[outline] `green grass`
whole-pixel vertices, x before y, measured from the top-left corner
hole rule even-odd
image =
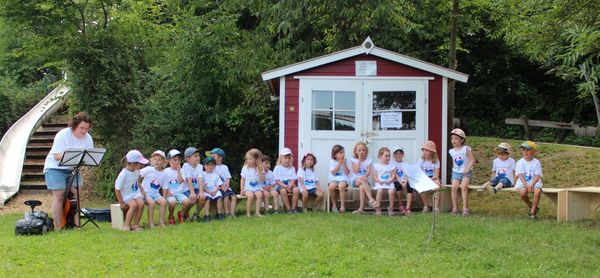
[[[221,222],[193,223],[135,233],[126,233],[110,228],[108,223],[102,223],[100,230],[90,226],[78,231],[53,232],[45,236],[15,237],[12,228],[17,217],[13,215],[0,217],[0,245],[4,253],[0,258],[0,277],[45,275],[54,276],[160,276],[189,274],[204,276],[240,276],[301,277],[422,276],[556,276],[591,277],[600,272],[600,257],[596,255],[600,245],[597,228],[556,222],[551,220],[535,221],[482,217],[460,218],[447,215],[437,216],[437,228],[431,245],[426,245],[432,221],[432,214],[409,217],[377,217],[370,215],[315,214],[275,215],[260,219],[242,217]]]

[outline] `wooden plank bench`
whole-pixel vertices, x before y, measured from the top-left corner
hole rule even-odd
[[[567,191],[567,202],[566,221],[574,221],[586,219],[592,219],[596,210],[600,207],[600,187],[582,187],[578,188],[569,188]]]
[[[557,208],[557,221],[563,221],[567,220],[567,213],[569,204],[567,202],[567,189],[561,188],[543,188],[542,190],[543,194],[549,197],[551,201],[555,203]],[[445,189],[441,191],[441,201],[440,206],[442,211],[448,212],[452,209],[451,192],[451,185],[445,185]],[[482,186],[469,185],[469,191],[484,189]],[[513,192],[518,193],[514,187],[509,188],[503,188],[500,192]],[[458,198],[461,199],[461,195],[459,194]],[[599,187],[598,193],[600,193],[600,189]],[[600,199],[600,194],[598,196]]]

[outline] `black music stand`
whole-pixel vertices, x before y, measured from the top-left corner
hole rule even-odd
[[[68,148],[63,153],[61,161],[59,162],[59,166],[68,166],[73,167],[73,171],[68,181],[67,188],[65,192],[65,201],[70,201],[68,198],[70,192],[74,181],[79,185],[79,178],[80,166],[98,167],[107,149],[99,148],[84,149],[80,148]],[[76,186],[76,214],[79,224],[78,226],[73,223],[74,227],[83,228],[89,221],[98,228],[100,227],[95,223],[94,218],[87,213],[81,210],[79,190],[79,186]],[[81,224],[81,216],[87,219],[85,223]],[[61,229],[66,229],[66,224],[63,228]]]

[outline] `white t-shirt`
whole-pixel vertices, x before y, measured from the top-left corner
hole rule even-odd
[[[401,161],[403,162],[398,162],[394,160],[390,163],[394,165],[396,169],[396,173],[397,175],[400,179],[404,179],[405,178],[404,167],[406,163],[407,162]]]
[[[345,172],[344,169],[344,165],[340,165],[338,172],[334,175],[330,172],[333,171],[338,165],[338,161],[333,159],[329,161],[328,176],[329,181],[335,180],[336,181],[348,181],[348,177]],[[352,168],[350,160],[346,160],[346,165],[345,165],[348,169],[350,174]]]
[[[174,195],[182,193],[187,190],[184,190],[183,183],[179,183],[178,180],[178,171],[169,167],[163,171],[165,175],[165,177],[166,185],[172,195]],[[180,170],[181,175],[183,178],[183,172],[184,171]],[[187,189],[187,185],[185,188]]]
[[[440,168],[440,165],[439,160],[435,163],[431,162],[433,161],[420,159],[418,160],[418,164],[421,168],[426,174],[430,178],[434,176],[435,170]]]
[[[368,158],[364,161],[361,162],[358,158],[352,158],[351,161],[352,164],[357,165],[359,165],[359,172],[357,173],[356,174],[353,170],[353,165],[350,168],[351,175],[352,179],[354,179],[365,175],[369,167],[373,162],[372,159]]]
[[[241,173],[241,177],[244,178],[244,190],[251,188],[256,188],[257,186],[261,186],[259,183],[259,178],[258,172],[256,168],[252,168],[245,166],[242,169]]]
[[[67,127],[59,131],[55,136],[52,147],[47,156],[45,161],[44,168],[43,172],[45,173],[48,169],[73,169],[73,167],[65,166],[59,166],[60,161],[54,160],[54,154],[62,154],[67,148],[72,147],[78,147],[86,149],[94,147],[93,139],[88,132],[83,138],[79,138],[75,137],[71,128]]]
[[[271,186],[275,184],[275,178],[274,173],[270,170],[269,170],[265,173],[265,177],[264,184],[266,186]]]
[[[467,153],[471,151],[471,147],[465,145],[461,147],[461,148],[457,150],[453,148],[448,151],[451,157],[452,157],[453,165],[452,171],[458,173],[463,174],[465,170],[465,168],[469,163],[469,159]]]
[[[200,164],[196,165],[196,167],[192,167],[189,163],[185,163],[182,167],[183,176],[184,180],[184,184],[187,185],[187,178],[190,178],[194,189],[198,189],[199,187],[199,179],[201,179],[203,174],[203,166]]]
[[[534,177],[536,175],[540,177],[537,182],[534,186],[542,186],[542,181],[541,177],[543,176],[542,167],[540,161],[534,157],[530,162],[522,158],[516,163],[516,175],[522,174],[526,182],[529,183]],[[515,187],[524,187],[520,179],[517,179]]]
[[[513,184],[514,180],[514,174],[513,174],[516,168],[516,163],[514,159],[509,157],[508,159],[504,160],[504,161],[499,158],[494,159],[493,162],[492,170],[495,174],[496,177],[501,178],[508,178]]]
[[[232,176],[231,175],[229,171],[228,166],[224,164],[219,164],[221,165],[216,165],[215,170],[215,171],[219,176],[222,182],[225,183],[225,182],[227,178],[231,179]]]
[[[223,180],[222,182],[220,175],[215,172],[217,171],[214,171],[211,173],[204,172],[204,174],[203,178],[206,190],[211,191],[212,191],[216,190],[219,186],[223,184]]]
[[[288,185],[291,180],[297,180],[298,177],[297,177],[295,168],[293,166],[287,167],[285,167],[281,165],[277,165],[274,169],[273,174],[274,172],[275,180],[280,180],[283,184]]]
[[[164,171],[160,171],[156,170],[154,166],[148,166],[140,170],[140,175],[143,179],[142,182],[142,186],[147,194],[151,192],[159,192],[159,189],[164,188],[162,189],[167,189],[166,175],[165,175]]]
[[[388,165],[383,165],[379,163],[375,163],[374,165],[373,163],[373,169],[376,173],[378,177],[381,181],[385,181],[389,179],[393,174],[393,171],[395,171],[395,165],[391,163],[386,164]],[[390,184],[388,183],[385,184],[376,182],[374,186],[385,186]]]
[[[124,168],[119,174],[115,182],[115,189],[120,191],[124,199],[126,199],[126,196],[132,196],[141,193],[138,184],[138,180],[140,176],[140,172],[136,170],[137,171],[130,171]]]
[[[297,172],[297,177],[299,178],[303,178],[304,184],[307,190],[311,189],[316,188],[316,184],[319,180],[319,178],[316,172],[312,169],[305,169],[300,168]],[[302,186],[299,186],[301,190],[302,190]]]

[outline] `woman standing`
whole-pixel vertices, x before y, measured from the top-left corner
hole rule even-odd
[[[86,149],[94,147],[92,137],[88,132],[92,124],[91,118],[84,112],[78,112],[71,120],[68,127],[63,129],[56,134],[52,147],[46,158],[44,168],[44,172],[47,188],[53,193],[53,201],[51,207],[55,228],[60,230],[63,216],[63,205],[69,177],[72,175],[73,167],[65,166],[59,166],[59,163],[65,150],[70,147],[78,147]],[[81,175],[75,178],[73,186],[78,188],[83,183]],[[76,216],[76,222],[79,222]]]

